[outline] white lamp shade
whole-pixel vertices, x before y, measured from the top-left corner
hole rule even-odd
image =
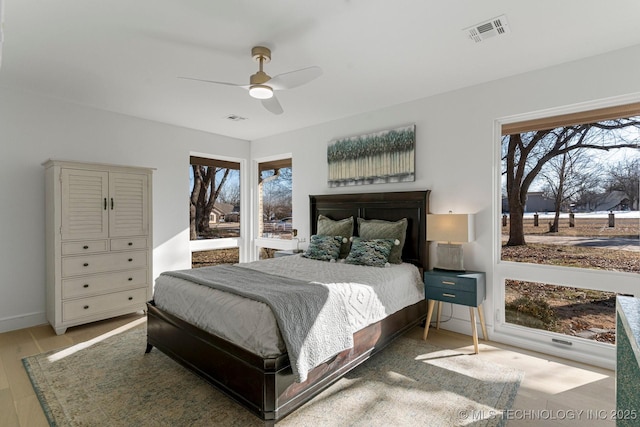
[[[427,241],[452,242],[457,242],[461,243],[470,242],[475,239],[475,223],[473,214],[427,214]]]

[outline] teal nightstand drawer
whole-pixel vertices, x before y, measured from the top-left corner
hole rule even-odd
[[[459,272],[436,270],[430,270],[424,272],[425,293],[426,299],[447,302],[474,307],[480,305],[485,298],[485,273],[469,271],[463,272]]]
[[[478,304],[476,292],[471,292],[453,289],[445,289],[441,287],[434,287],[426,286],[426,299],[452,303],[472,307],[476,307]]]
[[[476,277],[465,277],[461,274],[456,276],[449,274],[438,274],[430,273],[425,275],[425,282],[428,287],[445,288],[445,289],[466,291],[476,293],[477,281]]]

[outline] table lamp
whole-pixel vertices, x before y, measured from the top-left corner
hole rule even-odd
[[[427,214],[427,241],[438,241],[436,252],[436,260],[434,264],[434,269],[441,270],[460,271],[464,271],[463,252],[462,243],[470,242],[475,239],[474,214],[457,214],[449,213],[447,214]]]

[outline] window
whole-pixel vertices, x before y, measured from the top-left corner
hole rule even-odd
[[[544,341],[569,348],[586,350],[584,340],[612,344],[615,340],[615,294],[639,295],[640,253],[639,174],[640,164],[640,103],[501,125],[501,183],[499,256],[496,271],[504,286],[494,301],[498,311],[496,330],[500,332],[514,332],[531,339],[530,330],[545,331],[535,336]]]
[[[260,248],[259,255],[260,259],[273,257],[275,251],[281,249],[291,249],[292,245],[291,241],[295,236],[296,232],[293,228],[292,201],[292,159],[289,157],[280,159],[258,162],[258,243]]]
[[[240,185],[240,162],[217,158],[210,158],[202,156],[191,156],[189,169],[190,185],[190,234],[192,257],[192,268],[225,263],[239,262],[239,250],[241,230],[240,223],[241,212]]]

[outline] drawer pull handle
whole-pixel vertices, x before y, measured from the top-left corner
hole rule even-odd
[[[128,281],[132,281],[133,279],[134,278],[130,277],[129,276]]]
[[[89,305],[85,305],[83,308],[86,310],[87,309],[89,309]]]
[[[84,263],[83,266],[86,267],[90,265],[88,263]]]
[[[131,262],[133,261],[133,258],[129,258],[128,261]]]
[[[104,198],[104,210],[107,210],[107,198]]]
[[[129,296],[131,297],[128,297],[128,300],[131,300],[129,301],[133,300],[133,297]]]
[[[89,284],[85,284],[84,283],[83,288],[88,288],[89,286]]]
[[[133,246],[133,242],[129,242],[129,246]]]
[[[114,210],[114,199],[112,198],[110,199],[111,203],[111,210]]]
[[[87,250],[85,249],[89,249],[89,246],[88,245],[84,245],[83,248],[83,249]]]
[[[456,296],[457,295],[446,293],[441,294],[446,297],[455,298]]]
[[[447,281],[442,281],[443,284],[449,285],[453,285],[457,284],[455,282]]]

